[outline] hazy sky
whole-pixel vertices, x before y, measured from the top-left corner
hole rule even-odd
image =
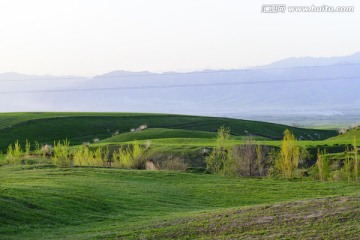
[[[87,75],[99,74],[115,70],[184,71],[206,69],[227,69],[258,65],[289,57],[310,56],[337,56],[351,54],[360,50],[360,33],[358,26],[360,19],[360,1],[313,1],[225,0],[0,0],[0,73],[12,71],[30,74],[49,74],[64,75],[68,74]],[[265,3],[287,3],[293,5],[350,5],[355,6],[355,13],[290,13],[268,14],[261,13],[261,6]]]

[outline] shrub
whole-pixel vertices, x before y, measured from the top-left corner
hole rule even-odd
[[[14,156],[13,149],[12,145],[9,145],[7,151],[5,158],[8,164],[13,164],[17,161],[16,160]]]
[[[161,164],[161,169],[170,170],[186,170],[188,166],[187,165],[184,161],[184,160],[178,157],[173,157],[171,156]]]
[[[23,156],[23,152],[22,151],[21,146],[17,140],[14,145],[14,147],[12,144],[8,146],[7,152],[5,157],[8,164],[14,164],[20,161],[21,157]]]
[[[144,169],[145,167],[146,161],[145,154],[146,150],[139,144],[136,142],[127,146],[120,147],[117,152],[115,150],[112,155],[113,161],[116,167],[124,168],[129,169],[133,168],[134,169]]]
[[[218,130],[215,148],[213,150],[210,155],[206,158],[207,169],[211,172],[216,173],[220,173],[226,175],[231,175],[234,171],[234,161],[232,157],[231,150],[229,146],[230,134],[230,129],[223,126],[218,129]]]
[[[86,166],[86,163],[84,155],[84,148],[86,147],[82,147],[78,149],[77,149],[74,154],[73,157],[73,165],[76,166]]]
[[[58,143],[54,142],[54,155],[52,158],[54,165],[61,166],[61,167],[70,166],[70,162],[69,149],[70,142],[67,139],[62,142],[58,141]]]
[[[16,161],[19,161],[23,154],[21,147],[21,145],[20,145],[18,140],[17,140],[14,145],[13,154]]]

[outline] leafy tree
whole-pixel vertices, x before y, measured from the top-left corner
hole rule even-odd
[[[276,163],[276,168],[279,170],[283,177],[287,178],[291,178],[297,176],[297,172],[299,163],[299,147],[294,135],[287,128],[284,133],[284,135],[280,150],[279,158],[277,162]]]
[[[82,166],[83,164],[83,150],[84,149],[80,148],[76,150],[73,156],[73,165],[76,166]]]
[[[93,162],[95,166],[101,166],[103,162],[102,153],[101,149],[99,146],[95,151],[94,149],[93,155],[94,157],[94,161]]]
[[[58,143],[54,142],[54,155],[52,158],[54,165],[60,166],[62,167],[69,166],[70,164],[69,150],[70,148],[70,143],[67,139],[62,142],[60,141],[56,142]]]
[[[14,154],[13,147],[11,143],[8,147],[5,158],[6,158],[8,164],[14,164],[16,161]]]
[[[89,149],[87,146],[83,146],[79,148],[75,151],[75,152],[73,156],[73,162],[74,166],[90,166],[92,162],[91,157],[92,159],[92,154],[91,154]]]
[[[11,143],[8,147],[6,155],[6,159],[9,165],[10,164],[14,164],[20,160],[23,155],[22,148],[21,150],[21,145],[20,145],[18,140],[14,143],[14,147]]]
[[[145,167],[146,160],[145,157],[145,150],[139,143],[135,142],[134,143],[132,146],[132,162],[133,168],[140,169],[144,169]]]
[[[121,147],[119,150],[119,166],[122,168],[130,169],[132,166],[131,159],[132,161],[132,153],[131,146],[128,145],[128,147]]]
[[[17,140],[14,145],[14,149],[13,151],[14,157],[16,161],[19,161],[23,154],[21,147],[21,145],[20,145],[18,140]]]
[[[223,126],[218,129],[218,130],[215,148],[213,150],[210,155],[206,158],[207,169],[212,172],[216,173],[227,174],[233,174],[234,172],[234,162],[232,157],[231,150],[229,142],[231,138],[230,135],[230,129]]]

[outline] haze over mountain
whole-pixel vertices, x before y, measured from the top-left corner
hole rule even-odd
[[[272,63],[265,66],[260,67],[263,68],[280,68],[287,67],[308,66],[316,66],[331,65],[338,64],[355,63],[359,63],[360,61],[360,52],[358,52],[348,56],[321,57],[295,57],[289,58]]]
[[[94,111],[153,112],[222,116],[250,118],[257,116],[330,116],[356,114],[360,113],[360,52],[349,56],[340,57],[318,58],[307,57],[301,58],[291,58],[275,62],[269,65],[237,70],[208,70],[185,73],[177,73],[171,72],[159,74],[147,72],[116,71],[89,78],[38,76],[19,75],[14,73],[0,74],[1,93],[0,98],[0,111]],[[6,91],[29,91],[25,93],[10,94]],[[65,89],[74,89],[69,92]]]

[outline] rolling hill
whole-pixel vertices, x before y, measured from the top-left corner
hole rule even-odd
[[[341,141],[348,140],[348,141],[353,140],[354,137],[357,137],[355,138],[360,139],[360,127],[359,127],[352,129],[343,134],[337,136],[330,139],[328,140],[337,140]]]
[[[216,139],[216,133],[214,132],[199,131],[195,131],[179,129],[175,129],[153,128],[149,128],[151,129],[146,129],[142,131],[123,133],[100,141],[100,143],[108,143],[127,142],[137,140],[157,139],[180,138],[193,138]]]
[[[360,227],[358,223],[360,221],[359,196],[344,196],[340,197],[331,197],[264,205],[252,207],[240,208],[235,208],[228,210],[215,211],[204,213],[190,214],[184,217],[179,217],[156,222],[141,228],[134,228],[131,233],[121,233],[109,235],[114,236],[118,239],[138,239],[138,236],[148,239],[181,239],[185,238],[198,239],[324,239],[339,239],[343,238],[352,239],[357,239],[360,232]]]
[[[133,134],[140,139],[169,137],[172,133],[176,137],[214,138],[218,128],[223,125],[229,127],[233,136],[244,136],[248,134],[259,136],[271,139],[281,139],[285,129],[289,128],[296,136],[305,140],[322,140],[337,135],[336,131],[328,130],[305,129],[270,123],[261,122],[236,119],[179,115],[153,114],[117,113],[14,113],[12,114],[0,114],[0,149],[5,149],[9,144],[18,140],[22,143],[27,139],[32,142],[37,140],[41,143],[51,143],[55,140],[63,140],[67,138],[73,144],[80,144],[84,142],[92,142],[96,137],[100,140],[106,139],[120,132],[120,135],[113,140],[118,141],[122,138],[127,140]],[[129,133],[131,128],[136,128],[142,124],[146,124],[150,130],[139,133]],[[167,130],[153,130],[159,128],[177,130],[176,132]]]

